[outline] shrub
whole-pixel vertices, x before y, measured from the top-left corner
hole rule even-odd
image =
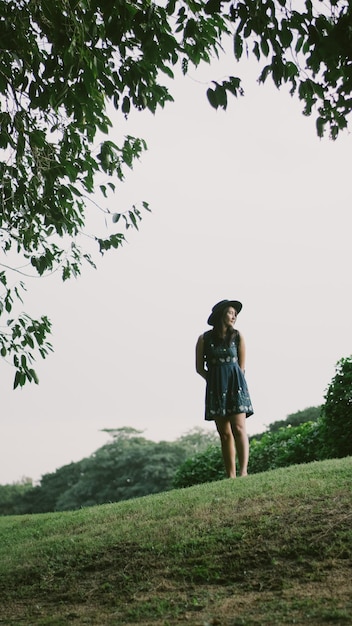
[[[209,445],[205,451],[197,454],[183,462],[176,472],[173,483],[174,488],[187,487],[198,484],[220,480],[225,478],[225,472],[221,452],[219,445]]]
[[[277,431],[265,433],[260,440],[252,439],[250,444],[249,473],[257,473],[280,467],[285,467],[294,464],[299,464],[321,459],[321,421],[305,422],[299,426],[282,428]]]
[[[325,458],[338,457],[343,457],[352,455],[352,354],[350,357],[341,359],[336,365],[336,373],[327,389],[325,396],[326,403],[323,405],[322,424],[322,431],[324,451]]]
[[[258,440],[254,438],[250,441],[249,473],[256,473],[290,465],[310,462],[321,458],[321,421],[305,422],[299,426],[282,428],[276,432],[267,432]],[[187,487],[197,484],[219,480],[225,478],[225,473],[220,446],[211,445],[203,452],[195,455],[184,462],[176,472],[173,485],[176,488]]]

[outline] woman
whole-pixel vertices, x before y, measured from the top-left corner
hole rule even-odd
[[[214,420],[220,437],[222,453],[226,472],[229,478],[236,478],[236,449],[238,454],[240,470],[240,476],[247,476],[249,449],[248,437],[246,431],[246,418],[252,415],[253,411],[245,377],[245,344],[242,334],[233,328],[237,317],[242,308],[242,304],[234,300],[223,300],[214,306],[208,320],[208,324],[214,326],[212,330],[206,332],[198,338],[196,349],[196,370],[206,381],[205,412],[205,420]]]

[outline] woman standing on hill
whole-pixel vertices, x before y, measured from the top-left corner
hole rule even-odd
[[[208,324],[214,326],[212,330],[206,332],[199,337],[196,347],[196,371],[206,380],[205,415],[205,420],[214,420],[220,437],[222,453],[227,477],[236,478],[236,449],[238,454],[240,469],[240,476],[246,476],[249,452],[249,444],[246,429],[246,418],[252,415],[253,411],[245,377],[245,344],[242,334],[233,328],[237,317],[242,308],[242,304],[235,300],[223,300],[214,306],[208,320]]]

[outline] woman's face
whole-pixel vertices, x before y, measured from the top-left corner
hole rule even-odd
[[[223,317],[223,321],[226,327],[230,326],[234,326],[235,323],[237,318],[237,311],[232,307],[227,307],[229,308],[225,309]]]

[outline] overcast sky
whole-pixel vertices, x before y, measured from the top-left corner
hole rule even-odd
[[[204,382],[194,371],[194,350],[197,337],[208,328],[206,322],[212,306],[222,298],[239,299],[244,303],[236,325],[247,341],[247,378],[255,413],[247,422],[249,435],[261,432],[272,422],[310,406],[320,405],[339,359],[351,353],[352,292],[351,285],[351,195],[350,188],[351,136],[346,132],[335,142],[317,139],[314,118],[304,118],[299,101],[270,85],[258,86],[254,80],[259,68],[246,63],[241,67],[246,97],[231,100],[227,112],[212,110],[205,95],[209,80],[238,72],[230,54],[217,65],[177,80],[172,88],[176,100],[154,116],[147,112],[133,114],[128,122],[117,117],[110,137],[117,140],[126,133],[144,136],[149,148],[108,207],[119,212],[144,199],[149,202],[153,213],[145,213],[138,233],[128,231],[128,243],[120,250],[96,257],[98,269],[84,268],[82,278],[62,284],[58,275],[42,279],[27,279],[26,311],[35,316],[46,314],[52,319],[55,353],[36,365],[41,384],[12,391],[13,369],[4,362],[0,362],[1,415],[0,428],[0,483],[4,484],[30,477],[34,480],[66,464],[89,455],[110,439],[102,429],[129,426],[142,430],[145,438],[173,440],[195,427],[214,428],[213,424],[204,422]],[[116,227],[106,228],[93,204],[89,210],[89,226],[108,236]]]

